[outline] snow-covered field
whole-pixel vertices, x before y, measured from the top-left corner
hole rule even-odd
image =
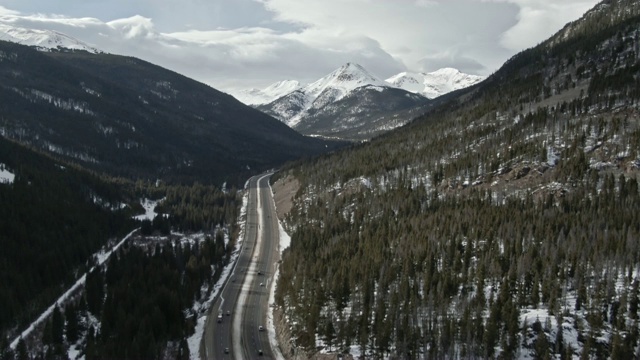
[[[145,210],[145,214],[135,216],[135,219],[142,221],[143,220],[148,220],[152,221],[157,215],[154,210],[158,203],[165,199],[155,200],[145,199],[147,198],[141,200],[142,205]]]

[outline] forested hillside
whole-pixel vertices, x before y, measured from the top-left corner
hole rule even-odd
[[[81,167],[0,137],[0,277],[0,359],[33,357],[60,358],[81,354],[88,358],[148,358],[171,357],[190,358],[186,340],[193,334],[197,319],[208,309],[202,305],[227,263],[238,232],[237,223],[241,201],[236,188],[220,189],[209,184],[169,185],[162,182],[135,181],[96,174]],[[55,310],[13,349],[8,345],[61,295],[87,272],[86,282],[55,306]],[[132,218],[143,211],[140,201],[144,199],[161,200],[154,210],[160,215],[140,221]],[[118,240],[137,227],[141,229],[101,266],[98,262]]]
[[[97,171],[130,178],[161,179],[166,182],[188,184],[198,181],[210,184],[241,184],[252,174],[304,156],[310,156],[331,150],[339,144],[302,136],[277,120],[243,104],[228,95],[189,78],[139,59],[109,54],[64,50],[44,52],[22,45],[0,41],[0,114],[0,135],[38,148]]]
[[[638,310],[640,254],[640,196],[637,189],[640,170],[640,19],[637,1],[605,1],[545,43],[516,55],[482,85],[461,94],[405,127],[360,146],[310,162],[297,164],[277,174],[280,179],[295,177],[301,184],[285,222],[293,241],[284,255],[275,299],[291,327],[296,351],[304,356],[320,351],[363,354],[371,357],[420,359],[441,358],[599,358],[626,359],[640,356]]]
[[[4,335],[7,330],[15,326],[22,326],[50,304],[61,292],[63,284],[68,284],[75,280],[75,274],[87,270],[88,258],[110,239],[128,233],[136,224],[130,217],[136,211],[124,205],[132,200],[117,181],[102,178],[80,170],[46,156],[35,153],[17,144],[0,138],[0,162],[16,176],[12,183],[0,183],[0,318],[0,334]]]

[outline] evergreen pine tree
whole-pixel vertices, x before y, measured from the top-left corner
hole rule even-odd
[[[57,345],[62,344],[64,340],[64,316],[61,311],[59,307],[56,305],[53,312],[52,316],[51,325],[51,332],[52,344]]]
[[[20,338],[16,348],[16,360],[27,360],[30,358],[25,341],[23,340],[25,339]]]
[[[79,332],[79,326],[78,313],[76,307],[72,305],[68,305],[65,310],[65,316],[67,320],[65,330],[66,338],[69,344],[73,344],[78,340]]]

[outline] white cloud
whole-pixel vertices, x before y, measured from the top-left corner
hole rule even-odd
[[[399,1],[345,0],[262,0],[266,7],[274,12],[276,20],[298,24],[306,29],[298,34],[301,41],[312,44],[320,33],[329,45],[319,44],[325,46],[337,46],[344,38],[366,37],[379,44],[379,48],[411,70],[418,70],[423,67],[425,57],[432,57],[440,53],[458,54],[455,58],[466,58],[473,59],[482,66],[474,66],[475,72],[488,73],[496,68],[513,53],[507,53],[499,44],[500,35],[516,23],[517,8],[513,4],[485,3],[475,0],[439,1],[431,0]],[[447,66],[457,66],[455,61]],[[383,74],[389,76],[394,74]]]
[[[142,38],[155,38],[157,34],[154,28],[153,22],[150,18],[146,18],[142,16],[137,15],[129,18],[114,20],[106,24],[120,32],[125,39]]]
[[[567,23],[577,19],[587,11],[598,3],[600,0],[566,0],[560,1],[538,0],[491,0],[489,1],[513,3],[519,7],[518,20],[517,24],[505,32],[501,38],[500,43],[505,47],[511,50],[517,51],[534,46],[548,38],[560,29]]]
[[[217,0],[212,2],[188,1],[182,6],[148,8],[148,0],[117,0],[109,7],[104,3],[84,3],[80,10],[70,2],[61,0],[55,8],[49,0],[33,0],[19,3],[32,8],[54,8],[57,14],[29,13],[19,8],[13,10],[0,6],[0,23],[43,30],[55,30],[76,38],[106,52],[139,57],[229,92],[252,87],[264,87],[278,80],[295,79],[303,82],[315,80],[347,62],[358,62],[378,77],[385,78],[404,70],[431,71],[444,66],[456,67],[467,72],[485,75],[495,70],[517,51],[536,44],[561,28],[563,24],[578,17],[597,0],[566,0],[562,2],[547,0],[287,0]],[[104,13],[122,14],[127,9],[138,12],[103,20]],[[58,15],[81,10],[82,16]]]
[[[453,67],[463,72],[474,74],[482,72],[484,70],[485,66],[476,60],[455,51],[446,51],[426,56],[419,61],[419,70],[422,72],[432,72],[441,68],[448,67]]]
[[[6,8],[0,5],[0,16],[7,15],[19,15],[19,12],[12,10]]]
[[[417,6],[426,7],[432,6],[437,4],[437,1],[431,0],[416,0],[415,3]]]

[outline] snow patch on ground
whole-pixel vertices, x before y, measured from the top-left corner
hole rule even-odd
[[[151,200],[146,198],[141,200],[141,204],[145,210],[145,214],[133,217],[137,220],[143,221],[144,220],[148,220],[153,221],[153,220],[157,215],[154,210],[158,203],[159,204],[162,200],[163,202],[164,198],[159,200]]]
[[[2,163],[0,163],[0,184],[11,184],[14,182],[15,178],[15,174],[11,172],[6,169],[6,165]]]
[[[279,220],[279,229],[280,235],[279,248],[281,255],[284,250],[290,246],[291,242],[291,238],[290,236],[284,229],[281,222]]]
[[[267,328],[270,346],[276,359],[280,360],[284,360],[284,357],[280,351],[275,330],[274,317],[273,311],[275,302],[275,290],[279,277],[279,266],[277,266],[270,289],[268,302],[269,304],[269,308],[267,312]],[[291,245],[291,238],[287,232],[285,231],[281,221],[278,219],[279,237],[279,251],[282,256],[283,251]],[[269,190],[273,193],[270,185]]]
[[[108,209],[112,211],[115,211],[123,209],[127,207],[127,205],[121,202],[116,202],[118,203],[113,204],[95,194],[92,194],[91,197],[93,203],[98,205],[106,209]]]

